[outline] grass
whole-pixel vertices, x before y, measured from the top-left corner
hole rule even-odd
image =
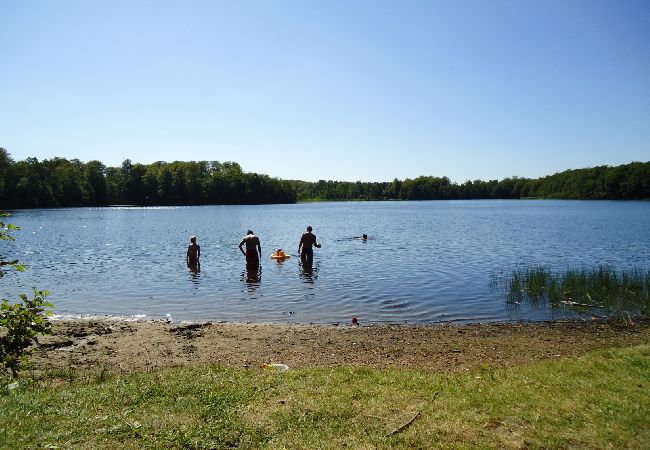
[[[393,369],[381,370],[362,368],[303,369],[281,372],[213,367],[168,369],[160,372],[123,376],[66,377],[61,374],[29,383],[0,396],[0,448],[306,448],[373,448],[377,447],[418,448],[556,448],[560,447],[601,448],[644,448],[650,440],[650,344],[633,347],[593,352],[574,359],[554,360],[506,369],[488,368],[452,375]],[[418,414],[414,421],[406,428],[391,434]]]
[[[553,307],[566,306],[578,309],[597,308],[604,308],[615,312],[646,316],[650,314],[650,270],[635,268],[618,271],[611,267],[604,265],[587,269],[569,269],[563,272],[553,272],[549,267],[538,265],[525,265],[515,269],[506,277],[493,277],[492,286],[505,287],[505,294],[509,304],[518,304],[525,301],[534,304],[548,303]]]

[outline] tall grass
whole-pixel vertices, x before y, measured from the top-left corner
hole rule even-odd
[[[505,276],[492,275],[492,286],[504,291],[507,302],[511,304],[518,304],[525,302],[535,305],[548,304],[552,307],[566,306],[574,308],[605,308],[612,311],[645,316],[650,315],[650,270],[637,268],[617,270],[607,265],[601,265],[593,268],[569,269],[562,272],[554,272],[549,267],[541,265],[523,265],[513,270]]]

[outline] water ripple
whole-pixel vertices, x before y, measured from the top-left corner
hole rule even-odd
[[[572,311],[507,306],[501,297],[490,290],[488,281],[495,268],[506,268],[526,260],[558,268],[591,266],[606,263],[622,267],[650,265],[650,202],[498,201],[428,202],[361,202],[282,205],[137,208],[131,207],[34,210],[15,211],[12,221],[22,227],[15,242],[5,244],[5,254],[17,254],[31,269],[21,274],[9,272],[2,280],[2,298],[13,298],[35,286],[52,291],[51,298],[61,314],[95,314],[128,317],[143,315],[149,318],[183,320],[348,323],[353,315],[365,322],[421,323],[447,321],[538,320],[572,316]],[[297,249],[299,237],[309,222],[324,247],[314,251],[314,267],[302,267],[297,255],[280,264],[268,258],[275,248]],[[249,227],[262,237],[262,271],[250,275],[237,245]],[[184,264],[189,235],[197,235],[202,251],[201,272],[193,272]],[[362,233],[370,234],[368,242],[352,238]]]

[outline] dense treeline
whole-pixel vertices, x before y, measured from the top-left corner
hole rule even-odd
[[[120,204],[143,205],[253,204],[268,203],[292,203],[298,200],[415,200],[548,198],[575,199],[650,199],[650,162],[636,162],[615,167],[603,166],[585,169],[569,170],[539,179],[531,179],[515,177],[489,181],[475,180],[460,184],[451,182],[447,177],[422,176],[414,179],[394,180],[390,182],[285,181],[254,173],[245,173],[236,162],[158,162],[146,165],[125,160],[120,167],[107,167],[97,160],[84,163],[75,159],[56,158],[40,161],[34,158],[14,162],[6,151],[0,147],[0,209],[71,206],[100,206]]]
[[[161,162],[145,165],[125,160],[120,167],[107,167],[97,160],[84,163],[75,159],[56,158],[40,161],[34,158],[14,162],[6,151],[0,147],[0,209],[72,206],[101,206],[119,204],[144,205],[252,204],[269,203],[292,203],[296,201],[296,195],[289,183],[264,175],[243,172],[239,164],[232,162],[203,161],[197,162]]]
[[[531,180],[528,184],[528,191],[522,191],[522,197],[527,196],[546,198],[587,199],[650,199],[650,162],[634,162],[629,164],[617,166],[600,166],[592,168],[569,170],[550,176],[535,180]]]
[[[581,199],[650,199],[650,162],[636,162],[613,167],[604,166],[566,171],[538,179],[531,179],[514,177],[501,180],[484,181],[480,180],[468,181],[461,184],[453,183],[446,177],[423,176],[413,179],[400,180],[396,179],[391,182],[342,182],[321,180],[315,183],[300,181],[290,181],[300,200],[314,199],[335,200],[378,200],[391,199],[414,200],[475,199],[509,199],[532,198]]]

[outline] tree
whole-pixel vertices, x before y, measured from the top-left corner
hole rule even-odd
[[[9,175],[9,172],[13,164],[13,161],[6,150],[0,146],[0,205],[4,205],[6,201],[6,197],[5,195],[7,184],[7,179]]]
[[[87,181],[89,188],[89,203],[93,206],[106,206],[108,203],[108,192],[106,182],[106,167],[100,161],[94,160],[87,163],[85,169]]]
[[[129,175],[126,181],[126,191],[125,195],[127,203],[134,205],[141,205],[146,204],[146,199],[144,193],[144,187],[143,178],[146,172],[146,168],[144,165],[137,163],[131,166],[129,161],[130,170],[128,171]]]
[[[55,158],[39,161],[35,158],[14,162],[5,149],[0,148],[0,209],[64,206],[102,206],[112,204],[151,205],[171,205],[293,203],[298,199],[353,200],[379,200],[390,199],[413,200],[476,199],[515,199],[525,197],[581,199],[650,199],[650,162],[637,162],[613,167],[605,166],[569,170],[539,179],[530,179],[515,177],[489,181],[475,180],[457,184],[444,177],[422,176],[402,181],[395,178],[392,182],[356,182],[321,180],[315,183],[295,180],[288,181],[250,172],[244,172],[239,164],[232,161],[166,162],[160,161],[149,164],[133,164],[128,158],[118,167],[106,167],[99,161],[91,161],[85,164],[75,159]]]
[[[125,204],[125,194],[126,188],[125,181],[122,170],[116,167],[108,167],[105,172],[108,204]]]

